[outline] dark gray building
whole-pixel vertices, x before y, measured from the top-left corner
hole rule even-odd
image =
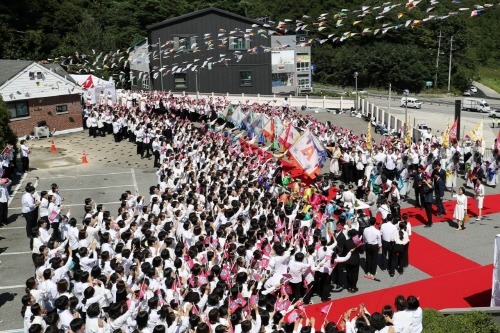
[[[150,83],[153,90],[197,92],[209,93],[256,94],[272,95],[271,42],[271,37],[264,23],[219,9],[210,7],[148,26],[148,40],[150,56]]]

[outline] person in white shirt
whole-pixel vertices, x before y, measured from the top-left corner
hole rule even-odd
[[[11,183],[11,180],[6,178],[0,178],[0,225],[3,225],[7,223],[8,213],[8,202],[10,197],[8,189]]]
[[[32,232],[33,228],[37,226],[37,218],[38,212],[37,208],[40,204],[40,202],[35,200],[34,195],[35,191],[35,187],[31,185],[27,185],[25,191],[26,191],[23,195],[21,201],[22,205],[21,206],[21,210],[23,215],[26,220],[26,232],[27,236],[30,240],[30,250],[33,250],[33,241]]]
[[[407,230],[406,223],[399,223],[399,230],[394,231],[394,244],[391,253],[391,262],[389,271],[390,277],[394,276],[394,272],[397,268],[399,274],[403,274],[405,262],[406,245],[408,244],[409,238]]]
[[[21,140],[20,144],[21,144],[20,150],[22,165],[22,172],[29,172],[29,160],[30,148],[26,142],[26,140]]]
[[[389,268],[391,256],[392,247],[392,243],[394,240],[395,231],[396,232],[398,227],[394,224],[398,221],[387,221],[383,223],[380,227],[381,236],[382,242],[382,260],[381,267],[383,271]]]
[[[380,231],[375,227],[376,221],[375,217],[370,217],[370,226],[364,229],[363,238],[365,243],[366,255],[366,271],[367,275],[373,277],[376,273],[378,257],[379,250],[382,248],[381,235]]]
[[[288,268],[289,273],[291,276],[290,283],[292,290],[292,294],[291,301],[298,300],[301,296],[301,290],[303,283],[303,275],[310,266],[310,265],[304,262],[305,255],[300,252],[295,254],[294,259],[289,261]]]
[[[412,314],[413,320],[412,328],[411,329],[411,333],[421,333],[423,330],[422,319],[423,321],[423,312],[419,304],[419,302],[418,298],[412,295],[411,295],[407,297],[407,307],[406,311]]]
[[[395,312],[391,321],[394,327],[396,332],[401,333],[411,333],[413,329],[413,313],[405,310],[407,310],[407,302],[403,295],[398,295],[395,299],[395,307],[397,311]]]

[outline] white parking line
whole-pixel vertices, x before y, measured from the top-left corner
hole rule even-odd
[[[135,186],[132,184],[126,184],[122,185],[117,185],[101,187],[83,188],[78,188],[70,189],[64,188],[64,192],[69,191],[87,190],[101,189],[114,188],[120,187],[124,187]]]
[[[25,252],[13,252],[5,253],[1,253],[0,256],[15,255],[29,254],[33,253],[31,251],[27,251]]]
[[[135,171],[132,167],[131,171],[133,183],[134,189],[137,194],[139,192],[138,187],[137,181],[136,178]]]
[[[79,175],[66,175],[54,176],[50,176],[50,179],[63,178],[70,178],[89,177],[100,176],[115,175],[124,174],[128,174],[131,172],[117,172],[113,173],[109,173],[97,174]]]
[[[18,329],[6,330],[0,331],[0,333],[24,333],[24,329],[22,328]],[[0,323],[2,322],[4,321],[0,321]]]
[[[0,228],[0,230],[7,230],[22,229],[26,229],[25,225],[24,227],[4,227]]]
[[[0,290],[11,289],[27,288],[26,287],[26,285],[12,285],[10,286],[0,286]]]
[[[86,204],[82,203],[80,204],[62,204],[66,207],[72,207],[83,206]],[[100,203],[99,201],[99,204],[107,205],[116,204],[121,204],[121,201],[114,201],[116,202],[112,202]],[[11,210],[19,210],[23,207],[12,207],[8,208]],[[7,228],[3,228],[1,229],[5,229]]]
[[[15,189],[13,193],[10,197],[8,201],[8,206],[9,206],[19,190],[27,175],[27,173],[24,173]]]

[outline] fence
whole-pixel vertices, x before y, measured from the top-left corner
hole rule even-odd
[[[234,104],[242,103],[245,104],[248,100],[250,104],[254,102],[263,103],[268,103],[274,106],[281,106],[285,98],[287,96],[289,105],[299,109],[303,107],[310,108],[337,109],[335,110],[348,110],[355,107],[355,103],[354,99],[346,99],[342,97],[337,98],[324,96],[322,97],[298,96],[266,95],[234,94],[222,94],[210,93],[206,94],[196,93],[188,93],[191,95],[196,95],[200,98],[212,97],[214,99],[218,97],[224,97],[231,101]],[[174,93],[173,96],[180,96],[185,93]]]

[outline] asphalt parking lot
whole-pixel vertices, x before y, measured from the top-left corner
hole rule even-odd
[[[98,203],[102,203],[114,215],[118,209],[120,194],[127,190],[144,194],[149,198],[148,192],[149,186],[156,184],[152,159],[141,159],[135,152],[135,146],[127,142],[115,143],[111,137],[92,139],[84,131],[53,138],[57,147],[57,153],[49,153],[51,140],[45,139],[29,141],[33,151],[31,155],[31,165],[35,170],[22,179],[9,207],[9,220],[7,225],[0,228],[0,313],[0,332],[21,332],[23,323],[20,312],[25,280],[34,274],[34,270],[25,231],[25,221],[21,214],[21,197],[26,183],[39,177],[38,191],[48,190],[52,183],[57,183],[65,200],[63,204],[71,208],[71,215],[80,220],[84,214],[83,208],[85,198],[91,197]],[[493,263],[493,238],[498,232],[494,223],[499,216],[490,216],[482,222],[469,227],[469,232],[458,235],[450,230],[448,224],[441,223],[430,229],[416,226],[415,231],[445,246],[461,252],[463,256],[484,264]],[[362,293],[420,280],[430,276],[411,266],[403,275],[396,275],[393,279],[384,274],[379,283],[360,277],[358,288]],[[313,114],[322,121],[329,120],[351,129],[358,133],[366,133],[367,122],[346,115]],[[81,164],[81,155],[84,149],[86,153],[89,164]],[[487,188],[487,194],[498,193],[498,189]],[[349,293],[345,291],[333,297],[347,297]],[[316,297],[312,301],[320,301]]]

